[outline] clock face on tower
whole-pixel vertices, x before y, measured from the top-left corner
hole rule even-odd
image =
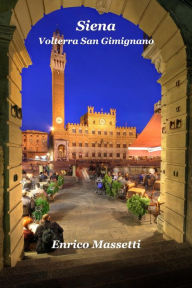
[[[57,117],[56,119],[56,123],[59,124],[61,124],[63,121],[61,117]]]
[[[103,125],[105,124],[105,121],[102,117],[100,120],[100,124]]]

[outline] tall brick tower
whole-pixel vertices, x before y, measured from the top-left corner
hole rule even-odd
[[[64,73],[66,62],[66,55],[63,51],[63,44],[53,44],[52,48],[50,64],[51,69],[52,73],[52,125],[54,129],[55,130],[59,130],[64,128],[65,120],[64,90]],[[59,40],[63,40],[64,36],[59,34],[61,33],[58,30],[52,34],[54,38]]]

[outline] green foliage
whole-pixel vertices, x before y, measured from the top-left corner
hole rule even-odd
[[[106,192],[110,197],[111,195],[111,191],[112,177],[106,174],[105,175],[103,181],[104,187]]]
[[[147,213],[147,209],[150,202],[151,201],[147,198],[143,198],[138,195],[134,195],[129,199],[127,200],[127,204],[128,210],[132,212],[134,214],[141,218],[143,216]]]
[[[116,197],[119,191],[122,187],[122,183],[121,183],[117,181],[113,181],[111,176],[110,176],[106,174],[104,177],[103,182],[107,195],[114,197]]]
[[[64,176],[63,175],[59,175],[58,178],[58,179],[57,183],[59,187],[62,187],[64,184]]]
[[[48,195],[53,195],[58,192],[59,189],[58,184],[57,182],[51,182],[49,185],[49,186],[46,192],[47,192]]]
[[[113,181],[112,184],[111,189],[111,193],[113,197],[116,197],[120,189],[122,188],[123,184],[117,181]]]
[[[32,214],[36,221],[37,220],[41,220],[43,215],[48,213],[49,209],[49,205],[48,201],[40,197],[35,200],[35,210]]]

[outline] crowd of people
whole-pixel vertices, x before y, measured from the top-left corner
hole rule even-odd
[[[45,169],[40,172],[38,176],[34,176],[32,172],[28,174],[23,171],[22,187],[22,193],[23,215],[23,223],[24,245],[24,250],[29,251],[35,249],[37,253],[46,253],[52,251],[52,246],[53,240],[59,240],[63,242],[63,229],[57,222],[52,222],[49,214],[42,215],[42,219],[39,221],[34,221],[33,214],[36,208],[35,203],[35,199],[39,198],[48,200],[48,195],[45,188],[51,183],[58,180],[59,174],[53,171],[47,170],[45,165]],[[64,173],[64,171],[61,172]]]
[[[147,195],[152,191],[154,190],[154,186],[156,182],[156,181],[160,180],[160,175],[156,169],[151,168],[148,172],[140,174],[134,175],[129,175],[129,173],[123,173],[119,171],[112,170],[110,171],[106,171],[103,167],[96,176],[97,192],[102,190],[106,190],[103,184],[106,176],[107,178],[109,183],[113,183],[113,181],[117,181],[122,184],[121,187],[123,188],[120,192],[120,196],[123,196],[124,200],[126,198],[127,192],[130,187],[137,187],[144,188],[145,190],[146,195]]]

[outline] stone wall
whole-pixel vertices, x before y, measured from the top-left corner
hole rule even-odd
[[[4,188],[3,190],[4,182],[3,176],[4,170],[4,164],[3,149],[1,145],[0,148],[0,236],[1,234],[0,241],[0,270],[2,269],[3,265],[3,243],[4,239],[3,222],[3,194]]]

